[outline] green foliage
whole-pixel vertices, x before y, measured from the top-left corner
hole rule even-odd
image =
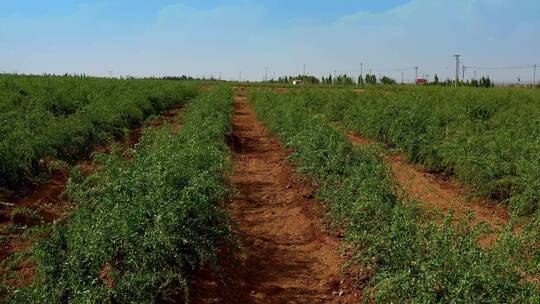
[[[360,85],[364,85],[364,79],[361,74],[359,77],[358,75],[357,84]]]
[[[354,84],[353,79],[349,76],[345,74],[341,75],[338,75],[334,78],[333,83],[333,84],[338,85],[348,86]]]
[[[384,85],[392,85],[396,84],[396,81],[393,79],[389,77],[385,76],[383,76],[380,81]]]
[[[360,94],[339,90],[309,90],[301,93],[306,100],[306,108],[365,136],[377,139],[404,151],[413,162],[422,164],[431,171],[454,175],[463,182],[474,185],[478,190],[478,194],[507,203],[520,214],[535,214],[540,207],[539,160],[540,150],[540,95],[538,91],[523,89],[492,89],[425,87],[408,88],[400,87],[389,87],[382,89],[372,89]]]
[[[142,122],[145,117],[196,96],[197,90],[196,84],[154,80],[119,80],[92,78],[0,75],[0,187],[17,185],[31,181],[33,176],[44,171],[45,158],[52,156],[68,161],[87,155],[93,144],[102,143],[114,137],[123,136],[128,129]]]
[[[367,74],[366,73],[365,79],[365,83],[367,84],[376,85],[377,83],[377,79],[375,75]]]
[[[492,86],[492,83],[489,77],[486,77],[482,76],[478,84],[480,87],[484,87],[488,88]]]
[[[27,224],[40,222],[42,219],[38,212],[36,210],[24,207],[17,206],[11,210],[10,215],[11,221],[18,224]]]
[[[317,77],[309,75],[300,75],[296,76],[283,76],[274,81],[275,80],[269,81],[271,82],[288,84],[293,82],[293,80],[300,80],[304,81],[305,84],[318,84],[322,81],[317,78]]]
[[[312,106],[313,96],[305,93],[280,95],[269,92],[255,92],[250,95],[258,115],[293,153],[291,157],[300,173],[310,175],[320,183],[318,198],[329,203],[330,210],[335,223],[346,227],[346,239],[356,250],[351,263],[358,265],[369,277],[368,299],[381,303],[529,303],[540,300],[540,293],[525,279],[527,275],[538,275],[538,264],[540,260],[535,248],[527,249],[533,242],[531,236],[516,237],[511,227],[492,248],[483,248],[478,245],[479,235],[484,230],[481,226],[470,228],[468,223],[453,224],[450,215],[443,225],[426,223],[421,214],[414,206],[400,201],[389,178],[388,169],[375,150],[370,147],[362,148],[353,147],[343,135],[328,125],[325,118],[308,110]],[[350,93],[331,105],[347,101]],[[402,120],[401,124],[406,127],[414,121]],[[392,112],[395,119],[400,112]],[[330,109],[322,107],[321,112]],[[419,115],[427,114],[419,110]]]
[[[132,159],[126,160],[120,155],[97,155],[95,159],[104,169],[86,178],[75,174],[68,185],[68,195],[79,207],[64,225],[56,226],[48,239],[40,242],[32,251],[38,265],[37,275],[33,285],[16,291],[11,300],[15,303],[153,303],[183,296],[187,299],[191,273],[203,265],[215,265],[219,243],[234,242],[229,228],[229,219],[220,204],[231,194],[226,181],[230,168],[228,150],[223,136],[229,130],[232,111],[232,92],[228,87],[208,91],[191,103],[185,115],[181,132],[177,135],[172,128],[163,125],[145,132],[138,148],[132,152]]]

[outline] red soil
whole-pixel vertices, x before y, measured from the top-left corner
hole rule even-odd
[[[482,222],[489,224],[492,228],[500,228],[509,221],[509,215],[507,210],[499,204],[471,196],[471,189],[470,189],[456,181],[446,179],[439,175],[427,172],[420,167],[412,164],[402,155],[398,153],[390,153],[386,159],[392,170],[395,180],[402,189],[408,198],[419,201],[426,210],[445,214],[452,212],[456,220],[465,219],[471,211],[476,215],[470,223],[475,224]],[[359,145],[369,145],[371,141],[356,134],[351,133],[347,134],[350,141]]]
[[[26,252],[32,243],[21,231],[9,232],[9,227],[18,224],[30,227],[42,224],[51,224],[67,216],[74,207],[62,194],[66,189],[69,174],[67,169],[61,168],[53,171],[48,181],[36,186],[23,198],[7,197],[2,199],[2,206],[0,206],[0,238],[0,262],[4,261],[15,253]],[[19,275],[19,279],[9,279],[3,282],[11,286],[24,286],[31,282],[35,268],[35,263],[23,260],[11,270]],[[167,123],[171,125],[175,131],[180,131],[180,126],[177,117],[183,109],[179,106],[172,108],[158,117],[150,121],[148,125],[157,126]],[[141,126],[133,130],[119,142],[127,155],[127,147],[135,147],[139,142],[145,128]],[[99,168],[88,158],[75,164],[86,176]],[[16,208],[24,208],[33,212],[40,217],[35,218],[27,214],[12,216],[13,212]],[[93,153],[111,153],[113,145],[96,145]],[[6,271],[0,267],[0,276]]]
[[[216,281],[216,277],[206,273],[204,278],[198,280],[193,291],[193,303],[358,303],[360,299],[360,290],[353,287],[350,281],[340,270],[346,256],[338,252],[340,245],[339,239],[329,235],[322,219],[323,209],[320,203],[313,199],[314,189],[303,179],[294,175],[293,169],[286,161],[288,154],[273,137],[268,135],[263,124],[257,122],[255,114],[245,97],[237,97],[235,101],[235,113],[233,119],[233,131],[231,145],[235,152],[233,157],[234,169],[233,183],[238,193],[228,209],[238,224],[238,232],[243,244],[242,259],[224,266],[224,271],[228,277],[225,283]]]
[[[21,199],[14,199],[9,202],[12,206],[11,208],[2,208],[2,219],[0,227],[6,230],[9,225],[18,224],[32,226],[39,224],[42,222],[50,223],[59,218],[65,213],[66,205],[66,201],[61,199],[61,194],[64,192],[68,178],[68,173],[66,169],[58,169],[53,172],[50,179],[45,183],[38,186],[27,196]],[[6,236],[13,239],[7,242],[0,243],[0,261],[2,261],[14,252],[25,250],[28,246],[28,242],[24,240],[19,240],[13,235]],[[35,219],[28,215],[24,214],[12,217],[13,211],[17,207],[35,211],[42,219]]]

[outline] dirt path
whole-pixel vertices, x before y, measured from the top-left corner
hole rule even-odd
[[[243,265],[229,266],[236,269],[236,276],[220,295],[221,299],[207,300],[196,299],[195,303],[353,303],[359,302],[356,294],[347,282],[341,276],[341,267],[344,258],[339,252],[339,240],[326,234],[326,228],[321,219],[323,209],[313,198],[313,190],[298,177],[294,177],[292,167],[286,163],[287,153],[274,138],[268,136],[264,126],[256,120],[255,114],[245,97],[237,97],[235,101],[235,113],[233,119],[232,149],[234,150],[234,174],[233,181],[237,194],[229,209],[231,214],[237,222],[244,253]],[[199,294],[209,294],[209,290],[199,290]]]
[[[442,212],[444,215],[449,212],[453,212],[455,219],[465,219],[469,212],[474,212],[476,216],[472,223],[474,224],[482,222],[488,223],[492,228],[499,228],[509,221],[509,215],[506,209],[499,204],[488,202],[479,198],[470,198],[470,191],[457,182],[453,181],[445,180],[439,175],[426,172],[420,168],[410,163],[403,155],[396,153],[390,153],[387,157],[387,161],[393,172],[395,179],[408,197],[414,199],[421,201],[428,211]],[[350,133],[346,135],[352,143],[360,145],[366,145],[372,142],[354,133]],[[482,240],[490,242],[494,239],[489,237],[489,240]]]

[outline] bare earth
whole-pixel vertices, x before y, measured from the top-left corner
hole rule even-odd
[[[439,212],[445,214],[452,212],[456,220],[467,218],[468,212],[472,212],[476,215],[472,223],[475,224],[482,222],[489,224],[492,228],[501,228],[509,219],[508,211],[502,206],[493,202],[489,202],[478,198],[470,198],[470,190],[456,181],[446,180],[439,175],[426,172],[419,167],[412,164],[402,155],[396,153],[392,153],[387,156],[387,161],[391,168],[396,181],[410,199],[414,199],[420,201],[427,210]],[[352,143],[360,145],[366,145],[371,143],[371,141],[356,134],[350,133],[346,135]]]
[[[237,97],[235,101],[235,112],[233,120],[232,148],[235,152],[233,157],[234,167],[233,181],[237,194],[229,209],[238,224],[239,234],[243,244],[244,256],[240,265],[229,265],[235,277],[228,285],[217,288],[219,295],[213,295],[209,285],[196,287],[193,303],[358,303],[360,295],[343,276],[340,268],[346,258],[339,253],[340,242],[337,237],[328,235],[322,218],[322,207],[313,198],[313,189],[302,179],[293,175],[293,169],[286,161],[287,153],[274,138],[267,134],[264,126],[256,120],[255,114],[245,97]]]

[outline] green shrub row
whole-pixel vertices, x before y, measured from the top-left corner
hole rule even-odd
[[[423,87],[411,88],[388,87],[383,90],[369,89],[361,93],[344,90],[306,90],[298,94],[309,101],[306,108],[341,124],[348,129],[392,145],[404,151],[412,162],[421,164],[433,171],[454,175],[462,181],[475,186],[479,194],[508,204],[520,215],[535,214],[540,207],[540,114],[540,94],[539,90],[458,88]]]
[[[103,143],[114,137],[121,137],[131,128],[139,124],[148,116],[197,96],[197,86],[193,83],[186,83],[151,80],[119,80],[92,78],[0,75],[0,187],[9,187],[18,186],[22,183],[31,182],[34,176],[43,172],[46,157],[54,157],[70,161],[89,154],[94,144]]]
[[[70,180],[67,193],[78,208],[65,223],[55,226],[50,236],[31,249],[38,266],[34,284],[14,292],[12,303],[152,303],[164,301],[181,302],[189,296],[190,275],[202,265],[215,265],[218,247],[232,241],[228,217],[220,204],[231,194],[227,181],[230,168],[228,148],[223,137],[229,131],[233,98],[230,88],[220,88],[206,92],[190,103],[187,111],[182,119],[182,129],[177,135],[171,127],[156,127],[145,132],[137,149],[131,151],[130,159],[117,155],[99,155],[94,158],[103,169],[86,178],[76,174]]]
[[[330,127],[323,116],[309,114],[310,100],[299,94],[278,95],[274,92],[252,92],[250,96],[259,118],[263,120],[271,131],[278,135],[284,145],[293,150],[291,158],[296,164],[297,172],[311,176],[321,184],[317,197],[327,203],[335,224],[346,227],[346,242],[352,246],[354,254],[350,264],[360,269],[359,284],[364,278],[369,283],[365,293],[366,301],[373,300],[379,303],[540,303],[540,293],[530,278],[538,277],[540,256],[538,249],[538,234],[523,231],[518,238],[512,232],[512,226],[500,234],[498,242],[490,248],[482,248],[477,244],[484,229],[480,226],[469,229],[469,223],[453,224],[450,215],[443,224],[426,223],[419,209],[410,204],[401,202],[389,177],[389,171],[381,157],[373,148],[353,147],[343,134]]]

